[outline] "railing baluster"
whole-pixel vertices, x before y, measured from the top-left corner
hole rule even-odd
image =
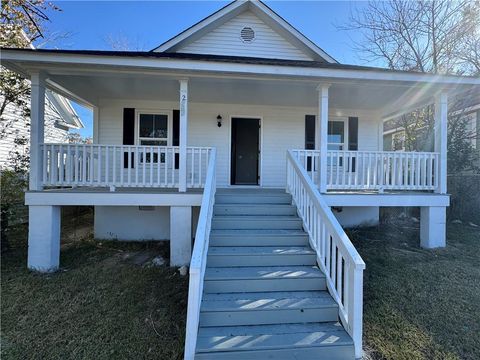
[[[419,188],[421,184],[420,181],[420,177],[421,161],[421,157],[417,155],[416,161],[417,163],[416,172],[416,187]]]
[[[102,146],[99,145],[97,148],[98,156],[98,173],[97,178],[98,184],[99,186],[102,182]]]
[[[87,147],[84,143],[83,149],[86,162],[87,164],[88,158],[88,152],[90,156],[89,164],[86,165],[89,165],[85,167],[84,179],[85,183],[89,180],[91,184],[93,183],[94,165],[94,148],[89,146]]]
[[[147,164],[146,157],[146,146],[142,147],[142,151],[141,156],[143,157],[142,166],[142,179],[141,183],[143,187],[146,185],[146,162]]]
[[[121,151],[119,155],[120,157],[120,170],[119,168],[120,174],[120,186],[124,186],[124,182],[125,168],[125,154],[127,154],[127,158],[129,156],[128,153],[125,152],[125,147],[123,146],[121,146]],[[128,167],[128,163],[127,161],[127,165]],[[128,162],[128,158],[127,159]]]
[[[190,187],[194,188],[194,171],[195,165],[194,167],[195,161],[195,148],[192,148],[191,151],[191,176]]]
[[[173,186],[177,185],[175,183],[175,149],[170,149],[170,151],[172,154],[171,158],[170,159],[170,163],[171,169],[170,169],[172,173],[172,186]]]
[[[127,186],[131,186],[131,178],[132,160],[132,156],[131,147],[130,145],[126,148],[128,149],[127,156],[128,156],[127,159]]]
[[[428,185],[431,189],[433,186],[433,177],[434,179],[433,170],[433,162],[434,156],[433,154],[429,154],[428,171]]]
[[[135,181],[134,185],[137,186],[138,186],[139,183],[140,157],[139,155],[140,151],[138,151],[138,147],[136,146],[133,147],[134,155],[134,161],[135,177]]]
[[[60,144],[59,147],[59,184],[60,186],[63,185],[64,181],[65,171],[65,164],[64,155],[63,144]]]
[[[110,182],[110,176],[109,178],[110,173],[109,169],[110,165],[109,158],[109,145],[105,146],[105,174],[104,185],[106,186],[113,183],[114,181]]]
[[[337,263],[336,278],[336,282],[337,286],[336,287],[338,294],[339,299],[342,303],[343,306],[342,295],[343,295],[342,282],[343,273],[342,272],[342,256],[340,252],[338,250]]]
[[[150,181],[149,186],[152,187],[153,185],[153,181],[154,165],[154,153],[153,146],[154,145],[150,146]]]
[[[112,165],[113,163],[112,170],[112,182],[113,186],[116,186],[117,184],[116,170],[117,166],[116,159],[117,147],[113,146],[112,149]]]
[[[168,155],[165,148],[164,150],[162,147],[161,151],[164,156],[164,161],[163,165],[164,173],[164,182],[163,186],[167,186],[168,184],[168,171],[167,169],[169,165]]]
[[[56,154],[55,145],[51,145],[51,156],[50,154],[51,159],[50,163],[51,167],[51,177],[52,185],[56,185],[57,184],[56,171],[57,162],[56,161]]]
[[[42,171],[42,184],[44,185],[48,185],[47,173],[48,163],[47,152],[46,145],[41,143],[40,148],[42,152],[42,159],[43,157],[42,166],[43,166]]]

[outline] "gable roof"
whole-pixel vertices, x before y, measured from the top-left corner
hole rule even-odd
[[[152,50],[152,52],[181,52],[181,48],[197,40],[244,12],[249,11],[255,15],[291,44],[316,61],[328,63],[338,63],[336,60],[319,47],[261,1],[243,0],[236,0],[229,4],[185,30],[179,34]]]

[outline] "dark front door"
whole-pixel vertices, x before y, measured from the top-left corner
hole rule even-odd
[[[260,120],[258,119],[242,118],[232,118],[232,126],[231,181],[231,185],[258,185],[259,136]]]

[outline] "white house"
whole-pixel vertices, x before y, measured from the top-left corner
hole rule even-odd
[[[50,90],[46,90],[45,101],[45,141],[53,143],[66,142],[69,130],[74,129],[79,129],[83,127],[82,121],[73,108],[69,100],[62,96],[55,93]],[[0,129],[0,164],[2,168],[8,167],[13,154],[17,152],[23,155],[27,152],[27,146],[23,144],[17,144],[14,139],[24,139],[28,141],[30,134],[29,121],[14,104],[8,104],[4,111],[2,125]],[[1,94],[0,101],[3,101]]]
[[[362,356],[362,283],[364,263],[341,226],[378,222],[379,206],[421,206],[420,245],[426,248],[445,247],[445,211],[449,201],[446,185],[446,121],[449,97],[468,89],[480,90],[480,78],[440,76],[341,64],[260,1],[235,1],[149,52],[130,52],[2,49],[3,65],[32,78],[32,120],[30,189],[25,196],[30,214],[28,267],[47,272],[59,268],[60,207],[67,205],[95,205],[95,236],[122,240],[169,239],[172,265],[191,264],[185,351],[185,359],[247,359],[256,358],[349,359]],[[46,144],[44,134],[44,89],[52,89],[94,109],[94,145]],[[383,121],[429,103],[435,103],[435,152],[383,152]]]

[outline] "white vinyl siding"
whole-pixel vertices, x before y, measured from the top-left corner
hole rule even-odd
[[[256,117],[261,118],[261,127],[260,182],[263,187],[285,187],[286,153],[288,149],[303,149],[305,141],[305,114],[315,114],[315,108],[305,107],[259,106],[236,104],[193,103],[189,103],[188,146],[208,146],[217,148],[217,182],[219,187],[224,187],[230,185],[230,127],[231,117]],[[123,114],[123,108],[127,107],[139,109],[168,110],[178,109],[178,102],[169,102],[126,100],[101,100],[99,110],[99,142],[103,144],[122,144]],[[378,150],[378,121],[373,120],[371,116],[352,111],[344,116],[359,116],[359,150]],[[223,119],[221,128],[217,126],[217,117],[220,113]],[[338,118],[332,114],[331,120]],[[337,111],[332,109],[333,114]]]
[[[177,50],[180,53],[190,53],[220,55],[239,56],[282,59],[299,60],[312,60],[312,58],[294,46],[271,28],[250,11],[246,11],[232,19],[193,42]],[[255,33],[255,38],[252,42],[246,43],[241,40],[240,33],[244,27],[250,27]]]
[[[0,136],[0,166],[7,166],[13,153],[17,151],[21,154],[25,154],[29,146],[30,126],[30,119],[23,116],[18,108],[12,104],[9,104],[4,111],[2,122],[0,129],[2,133]],[[65,142],[68,131],[55,126],[56,121],[60,119],[60,116],[55,109],[47,97],[45,105],[45,142],[56,143]],[[16,145],[13,141],[17,138],[23,138],[27,139],[27,145]],[[1,96],[0,101],[4,101]],[[5,130],[3,130],[6,123]]]

